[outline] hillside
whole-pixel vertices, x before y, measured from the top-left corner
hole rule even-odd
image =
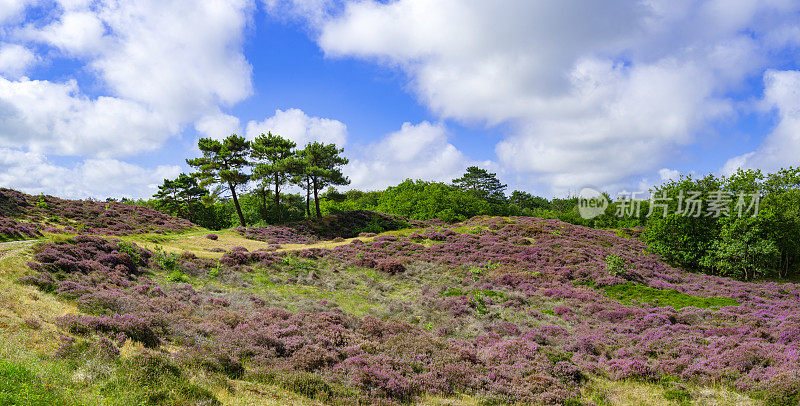
[[[0,240],[20,239],[30,237],[30,233],[23,230],[24,226],[40,231],[67,233],[83,233],[121,236],[136,233],[178,231],[196,226],[187,220],[176,218],[148,208],[116,202],[103,202],[91,200],[68,200],[46,195],[32,196],[10,189],[0,188]]]
[[[526,403],[549,404],[797,404],[800,384],[800,284],[743,283],[724,278],[690,273],[667,266],[628,233],[590,229],[557,221],[532,218],[477,217],[455,225],[423,224],[370,236],[318,234],[310,244],[264,242],[245,239],[231,230],[207,239],[205,230],[165,236],[131,234],[118,240],[86,235],[71,236],[46,233],[39,244],[25,248],[13,246],[2,259],[3,294],[0,298],[0,331],[3,341],[1,373],[31,377],[6,382],[58,403],[261,404],[487,404]]]
[[[433,221],[423,222],[377,212],[364,210],[357,210],[331,214],[320,218],[313,218],[278,226],[236,228],[235,230],[246,238],[276,244],[307,244],[315,242],[340,238],[352,238],[362,234],[378,233],[386,231],[392,231],[410,227],[414,225],[419,226],[441,224],[441,222]]]

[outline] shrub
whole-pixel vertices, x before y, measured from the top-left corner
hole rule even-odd
[[[171,274],[175,274],[176,272],[180,272],[180,255],[175,253],[166,252],[161,246],[157,246],[153,253],[152,259],[154,263],[162,269],[166,271],[171,272]]]
[[[374,269],[393,275],[404,272],[406,270],[404,265],[398,261],[394,260],[383,260],[385,261],[378,262]]]
[[[606,266],[606,270],[612,275],[617,276],[624,275],[628,268],[627,264],[623,258],[615,254],[611,254],[605,257]]]
[[[213,234],[207,234],[206,237],[207,239],[212,240],[218,240],[218,238],[219,238],[217,234]]]

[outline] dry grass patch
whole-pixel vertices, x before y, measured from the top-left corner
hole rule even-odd
[[[583,400],[593,402],[599,406],[611,405],[630,406],[648,405],[653,406],[698,405],[726,405],[749,406],[763,405],[764,402],[756,400],[721,386],[709,387],[702,387],[685,384],[685,396],[676,396],[674,391],[664,385],[630,380],[614,381],[603,378],[593,377],[583,390]]]
[[[175,253],[190,252],[199,257],[218,259],[222,257],[223,252],[211,252],[211,250],[217,248],[228,251],[235,247],[240,246],[245,248],[249,251],[255,251],[261,249],[268,249],[275,246],[275,244],[245,238],[233,230],[224,230],[213,232],[219,237],[215,240],[205,238],[209,231],[205,230],[183,234],[169,235],[146,235],[119,237],[124,240],[134,242],[138,245],[150,250],[160,247],[166,251]],[[312,248],[329,249],[348,244],[357,239],[367,242],[373,238],[361,238],[352,238],[337,242],[333,241],[323,241],[312,244],[282,244],[277,251],[295,251]]]
[[[73,303],[57,299],[55,296],[42,293],[34,287],[22,285],[15,282],[19,277],[24,276],[30,272],[25,263],[31,259],[30,253],[26,250],[20,250],[12,255],[8,255],[0,259],[0,338],[3,343],[0,355],[8,356],[10,352],[25,351],[50,353],[59,345],[58,331],[53,322],[55,318],[71,313],[81,313]]]

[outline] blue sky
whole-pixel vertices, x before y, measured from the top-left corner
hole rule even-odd
[[[316,139],[343,145],[351,163],[344,170],[358,189],[379,189],[409,178],[448,181],[475,163],[498,173],[509,186],[546,196],[563,195],[589,185],[611,191],[640,190],[681,173],[726,174],[740,167],[771,170],[800,163],[800,75],[797,49],[800,44],[800,5],[792,1],[611,0],[598,5],[578,1],[330,0],[209,0],[201,3],[147,0],[0,0],[0,186],[68,197],[148,197],[162,179],[188,170],[183,160],[196,155],[196,140],[204,136],[221,138],[235,131],[249,138],[269,129],[302,144]]]

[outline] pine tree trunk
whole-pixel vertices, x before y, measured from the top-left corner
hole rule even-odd
[[[281,219],[280,201],[279,192],[279,177],[277,173],[276,172],[274,181],[275,183],[275,193],[274,200],[278,223]]]
[[[266,189],[262,187],[259,193],[261,196],[262,207],[263,219],[266,222],[268,222],[268,212],[266,196]]]
[[[313,187],[315,203],[316,212],[317,218],[321,218],[321,214],[318,195],[318,185],[317,178],[315,175],[313,178]]]
[[[246,225],[244,217],[241,208],[239,204],[238,198],[236,193],[235,188],[231,183],[229,183],[229,187],[231,191],[236,210],[242,227],[246,227]]]
[[[306,213],[307,217],[311,217],[310,204],[310,196],[311,192],[310,177],[307,176],[306,181]]]

